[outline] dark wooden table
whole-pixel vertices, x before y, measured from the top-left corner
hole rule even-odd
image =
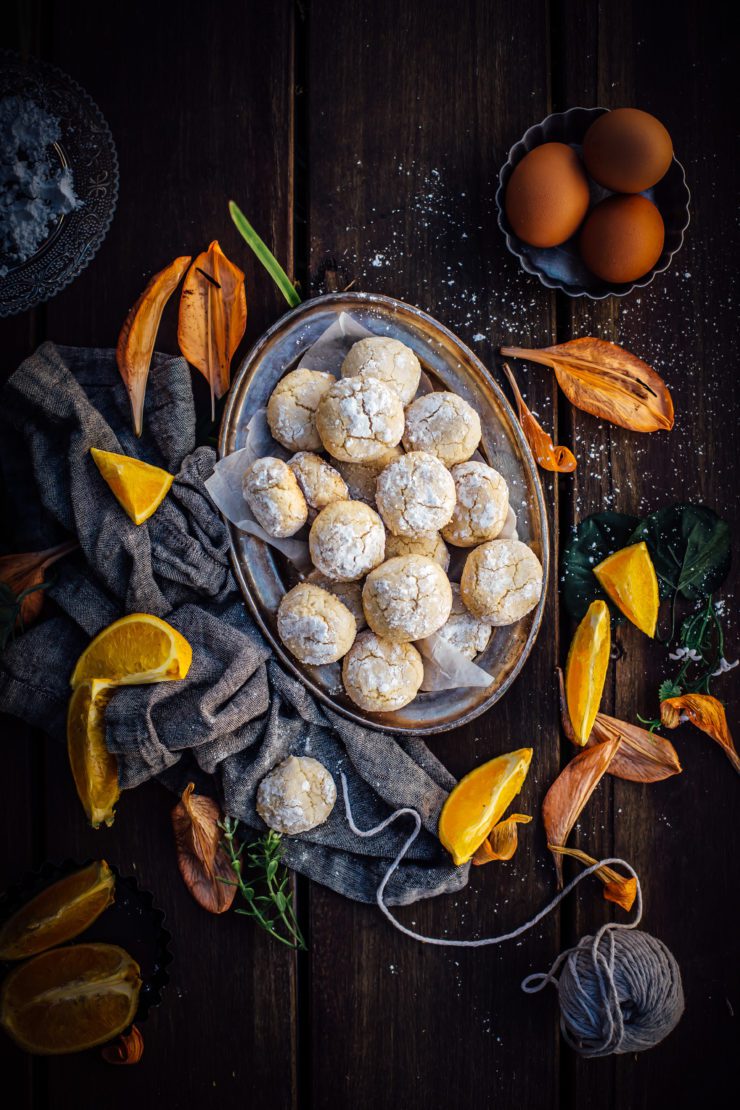
[[[6,374],[46,336],[62,343],[109,346],[148,275],[176,255],[196,252],[215,237],[248,273],[249,344],[285,309],[280,296],[230,225],[225,201],[235,197],[308,295],[332,284],[388,293],[425,308],[459,334],[493,369],[495,348],[504,343],[536,346],[590,333],[619,341],[665,374],[677,407],[675,431],[642,438],[570,410],[545,370],[519,368],[530,404],[580,458],[575,476],[545,480],[555,546],[585,514],[607,507],[641,514],[678,499],[703,500],[737,525],[737,314],[733,305],[737,176],[731,104],[738,58],[718,10],[696,0],[662,4],[584,0],[371,0],[244,0],[240,3],[137,2],[122,4],[22,3],[4,15],[5,40],[55,62],[87,88],[110,122],[121,158],[121,202],[107,240],[88,271],[51,303],[1,326],[2,369]],[[137,1068],[112,1069],[97,1054],[33,1061],[0,1039],[3,1089],[15,1091],[8,1106],[38,1110],[255,1106],[377,1110],[394,1107],[588,1108],[727,1106],[737,1059],[737,779],[715,744],[690,729],[674,734],[685,773],[652,787],[605,779],[580,821],[573,841],[591,853],[629,857],[643,878],[647,928],[669,944],[682,966],[688,1009],[675,1034],[650,1054],[582,1062],[559,1041],[555,993],[527,998],[518,983],[610,913],[595,890],[585,888],[519,943],[481,951],[428,949],[395,933],[376,911],[299,880],[297,896],[311,951],[296,959],[239,916],[212,919],[191,901],[175,868],[166,791],[152,784],[123,798],[114,829],[95,833],[86,827],[61,747],[4,722],[1,883],[51,857],[105,855],[156,893],[176,939],[177,958],[164,1003],[145,1024],[146,1053]],[[627,299],[596,302],[555,296],[517,269],[496,226],[493,200],[498,170],[512,142],[553,109],[598,104],[644,106],[668,124],[692,190],[692,221],[685,246],[670,271]],[[431,744],[454,774],[511,747],[531,743],[537,753],[519,808],[538,815],[542,795],[572,750],[560,737],[554,673],[572,631],[558,604],[557,558],[549,586],[549,608],[536,648],[511,693],[484,718]],[[418,905],[403,914],[424,932],[481,935],[520,923],[553,893],[553,871],[538,818],[513,862],[476,870],[464,894]],[[619,717],[652,711],[665,654],[631,627],[619,627],[619,661],[610,670],[605,707]],[[169,311],[158,346],[175,351],[173,316]],[[721,693],[738,703],[729,675]],[[740,650],[733,622],[727,653]]]

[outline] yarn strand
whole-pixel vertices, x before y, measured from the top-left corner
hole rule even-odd
[[[559,954],[547,972],[530,974],[521,983],[522,990],[533,995],[550,983],[558,990],[561,1012],[560,1026],[566,1042],[583,1056],[597,1056],[643,1050],[657,1043],[673,1029],[683,1013],[684,1003],[679,967],[669,950],[657,939],[637,929],[644,909],[639,876],[628,862],[618,857],[605,858],[583,870],[537,914],[515,929],[497,936],[472,940],[429,937],[406,927],[393,913],[384,900],[387,885],[421,832],[422,824],[418,811],[408,807],[399,808],[373,828],[362,830],[354,822],[345,774],[340,774],[346,815],[350,830],[361,838],[373,838],[403,816],[411,817],[415,825],[381,879],[376,892],[376,902],[381,912],[399,932],[421,943],[443,947],[476,948],[500,944],[523,935],[538,924],[568,896],[578,884],[604,866],[615,864],[625,869],[636,881],[636,912],[628,923],[605,923],[593,937],[582,937],[577,945]]]

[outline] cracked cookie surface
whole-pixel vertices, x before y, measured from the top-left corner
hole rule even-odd
[[[423,639],[437,630],[446,622],[451,610],[452,594],[449,580],[440,565],[432,560],[418,555],[403,555],[388,560],[369,574],[363,588],[363,606],[368,624],[376,634],[393,642],[400,643]]]
[[[352,645],[356,634],[356,621],[350,610],[333,594],[313,583],[301,582],[282,597],[278,610],[277,619],[278,633],[282,642],[300,662],[312,665],[321,665],[334,662],[343,657]]]
[[[405,406],[414,398],[418,388],[421,371],[419,360],[411,348],[394,337],[373,336],[364,338],[355,343],[345,358],[341,368],[341,377],[376,377],[392,388]]]
[[[277,538],[291,537],[307,522],[308,506],[294,474],[282,459],[267,456],[256,460],[245,470],[242,482],[242,490],[246,502],[259,524],[271,535]]]
[[[404,415],[402,403],[397,395],[388,385],[376,378],[353,377],[340,379],[332,386],[321,400],[316,415],[316,426],[324,448],[335,458],[345,462],[369,462],[380,458],[400,442],[404,428]]]
[[[349,491],[343,478],[326,460],[311,452],[302,451],[295,454],[286,463],[295,476],[309,508],[309,519],[313,519],[318,511],[332,503],[349,499]]]
[[[329,505],[320,512],[311,526],[309,537],[309,547],[312,563],[321,573],[332,580],[345,581],[357,580],[382,563],[385,555],[385,530],[378,514],[361,501],[342,501]]]
[[[507,625],[518,621],[536,606],[542,593],[543,579],[542,565],[533,551],[521,541],[508,539],[490,541],[472,550],[467,558],[461,578],[461,597],[466,607],[476,616],[494,625]]]
[[[293,371],[285,375],[275,388],[268,401],[266,412],[267,421],[274,439],[291,451],[320,451],[322,444],[316,426],[316,411],[322,398],[336,381],[332,374],[303,368]]]
[[[481,427],[479,415],[464,399],[450,392],[439,391],[426,394],[413,401],[406,410],[406,422],[403,444],[406,451],[425,451],[438,457],[447,467],[468,460],[477,448],[481,438]]]
[[[473,660],[486,649],[492,635],[492,625],[473,615],[464,605],[460,593],[460,587],[452,582],[452,606],[450,615],[444,625],[438,630],[438,634],[467,659]]]
[[[434,455],[421,451],[412,451],[391,462],[379,475],[376,488],[376,501],[378,509],[388,529],[398,535],[412,536],[422,533],[438,531],[451,520],[455,504],[455,486],[453,478],[443,463]]]
[[[334,596],[347,607],[355,619],[357,631],[364,629],[367,625],[362,604],[362,585],[360,581],[335,581],[328,578],[315,568],[309,575],[307,580],[325,590]]]
[[[343,662],[342,673],[345,690],[352,701],[365,711],[378,712],[398,710],[414,700],[422,683],[424,671],[422,659],[418,651],[409,643],[393,643],[369,631],[359,635]]]
[[[507,483],[500,473],[486,464],[478,461],[470,461],[454,465],[450,472],[454,481],[456,493],[456,502],[452,518],[442,531],[443,537],[447,542],[460,547],[470,547],[496,538],[506,523],[509,503]]]
[[[388,559],[398,556],[412,554],[420,555],[433,560],[439,564],[446,573],[450,563],[450,553],[439,531],[432,531],[414,534],[410,536],[403,536],[388,532],[386,539],[386,558]]]
[[[258,814],[271,829],[286,835],[294,835],[308,831],[324,823],[333,809],[337,795],[335,783],[330,773],[319,761],[307,756],[290,756],[271,771],[262,779],[257,790],[256,807]]]

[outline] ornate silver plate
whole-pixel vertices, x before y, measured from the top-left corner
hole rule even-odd
[[[75,192],[83,203],[81,207],[61,218],[37,252],[24,263],[11,266],[5,276],[0,278],[0,316],[9,316],[29,309],[51,298],[78,276],[95,255],[106,235],[114,214],[118,193],[118,160],[111,132],[98,107],[81,87],[63,72],[36,59],[24,60],[11,52],[0,52],[0,97],[15,95],[31,100],[61,121],[61,141],[54,145],[54,155],[62,166],[72,166]]]
[[[545,505],[535,461],[505,396],[478,358],[453,333],[422,311],[392,298],[375,294],[347,293],[326,295],[309,301],[284,316],[262,336],[243,362],[235,377],[221,427],[219,449],[222,457],[245,446],[248,422],[257,410],[264,407],[278,380],[299,364],[302,355],[344,310],[372,332],[400,339],[414,350],[435,388],[453,391],[466,399],[480,413],[483,430],[481,453],[508,480],[511,503],[517,513],[519,537],[533,548],[542,561],[547,584],[549,563],[549,541]],[[536,609],[517,624],[495,630],[488,649],[476,662],[493,676],[488,688],[466,688],[421,694],[400,712],[370,715],[358,709],[343,692],[340,664],[313,668],[298,663],[285,649],[277,636],[276,615],[281,596],[298,580],[295,570],[275,549],[231,526],[232,557],[235,573],[248,606],[281,663],[330,708],[363,725],[397,733],[429,735],[452,729],[482,714],[504,695],[522,668],[539,630],[545,602],[545,591]]]

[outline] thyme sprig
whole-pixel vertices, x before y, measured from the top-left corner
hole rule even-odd
[[[239,907],[234,912],[255,918],[261,927],[275,939],[290,948],[306,951],[307,946],[297,921],[294,910],[289,871],[282,863],[282,837],[272,830],[248,844],[238,842],[236,837],[239,821],[227,816],[219,825],[224,835],[222,843],[235,878],[221,881],[236,886],[247,907]]]

